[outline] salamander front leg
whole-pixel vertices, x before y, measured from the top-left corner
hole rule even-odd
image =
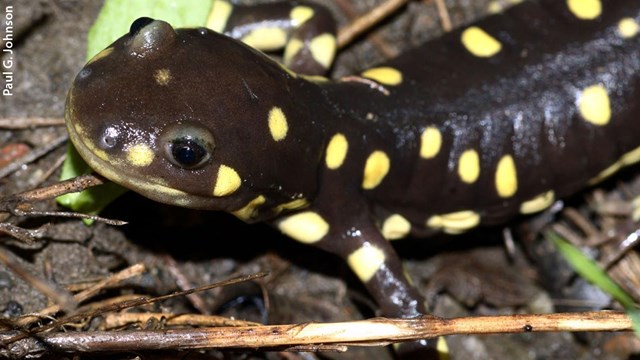
[[[285,218],[277,224],[278,228],[286,234],[297,240],[313,245],[342,257],[362,282],[381,308],[384,316],[391,317],[410,318],[427,314],[423,298],[410,283],[405,275],[400,260],[391,245],[381,234],[376,226],[368,219],[355,220],[337,216],[331,219],[340,219],[329,223],[327,215],[316,211],[304,211]],[[397,349],[401,359],[417,358],[424,359],[443,359],[436,348],[438,339],[401,344]],[[364,213],[362,212],[347,212],[351,213]]]
[[[400,317],[406,318],[419,316],[426,313],[422,298],[418,293],[415,288],[410,285],[403,271],[399,259],[387,240],[383,239],[376,229],[368,224],[366,226],[354,227],[337,234],[326,242],[338,242],[328,245],[325,250],[332,251],[345,258],[348,264],[357,276],[365,285],[370,294],[376,299],[385,316]]]

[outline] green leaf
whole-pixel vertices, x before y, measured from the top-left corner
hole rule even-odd
[[[129,31],[129,27],[134,20],[144,16],[169,22],[174,27],[199,27],[205,25],[213,0],[191,0],[187,1],[167,0],[106,0],[95,22],[89,31],[87,51],[87,60]]]
[[[126,192],[126,189],[114,183],[109,182],[102,185],[90,188],[81,192],[71,193],[60,196],[56,199],[58,203],[73,210],[73,211],[92,215],[96,215],[109,204],[122,194]],[[70,143],[67,148],[67,157],[62,167],[61,180],[65,180],[80,175],[90,173],[92,170],[82,159]],[[82,219],[88,225],[94,222],[90,219]]]
[[[192,0],[188,1],[166,0],[106,0],[95,22],[89,31],[87,46],[87,60],[91,59],[96,54],[129,31],[130,24],[136,19],[144,16],[169,22],[173,27],[197,27],[205,25],[213,0]],[[113,183],[108,183],[79,193],[68,194],[57,198],[58,203],[75,211],[90,214],[97,214],[110,203],[127,190]],[[91,172],[90,168],[81,158],[69,142],[65,163],[62,170],[61,181],[77,176]],[[88,219],[85,223],[91,223]]]
[[[579,275],[616,299],[625,309],[632,322],[636,336],[640,337],[640,311],[632,297],[613,280],[596,262],[589,258],[580,250],[554,232],[547,232],[546,237],[551,240],[553,244]]]

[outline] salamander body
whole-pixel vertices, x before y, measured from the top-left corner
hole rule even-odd
[[[91,60],[76,77],[67,99],[66,118],[71,140],[89,165],[108,178],[154,200],[185,207],[226,211],[248,222],[267,221],[295,240],[319,247],[343,257],[379,303],[385,315],[409,317],[427,313],[421,297],[408,282],[389,240],[438,232],[459,233],[481,224],[498,223],[516,215],[540,212],[556,200],[602,180],[620,168],[640,161],[640,87],[638,73],[640,69],[640,2],[632,0],[606,1],[550,1],[526,2],[431,41],[392,60],[348,78],[335,80],[299,75],[236,40],[207,29],[174,29],[163,21],[141,20],[133,25],[131,31]],[[335,39],[324,24],[320,31],[286,48],[285,57],[293,65],[304,52],[313,59],[312,72],[328,64],[319,50],[335,51]],[[305,26],[319,10],[313,5],[288,4],[287,19]],[[214,26],[222,32],[233,18],[233,6],[219,1]],[[238,37],[247,38],[255,28],[244,28]]]

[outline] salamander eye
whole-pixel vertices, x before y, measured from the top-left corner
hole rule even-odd
[[[164,139],[164,146],[167,159],[174,165],[187,169],[196,169],[205,165],[210,158],[214,148],[214,143],[213,138],[209,132],[200,128],[189,126],[182,124],[183,128],[170,131]]]
[[[176,165],[186,168],[194,168],[208,160],[209,154],[206,148],[195,139],[187,138],[179,138],[169,143],[170,159]]]
[[[144,27],[154,21],[154,19],[147,17],[141,17],[137,19],[131,24],[129,32],[130,36],[134,36]]]

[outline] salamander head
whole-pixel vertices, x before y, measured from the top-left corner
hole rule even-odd
[[[111,180],[157,201],[186,207],[236,211],[258,197],[267,198],[276,203],[303,197],[311,189],[299,187],[297,178],[291,177],[291,165],[305,163],[311,143],[301,148],[293,144],[304,144],[306,129],[291,129],[290,119],[305,117],[305,109],[292,100],[290,83],[297,80],[263,55],[233,40],[206,29],[175,30],[166,22],[143,18],[132,24],[130,32],[93,58],[78,74],[68,94],[65,116],[70,137],[78,151],[91,167]],[[315,182],[311,176],[307,183],[313,187]]]

